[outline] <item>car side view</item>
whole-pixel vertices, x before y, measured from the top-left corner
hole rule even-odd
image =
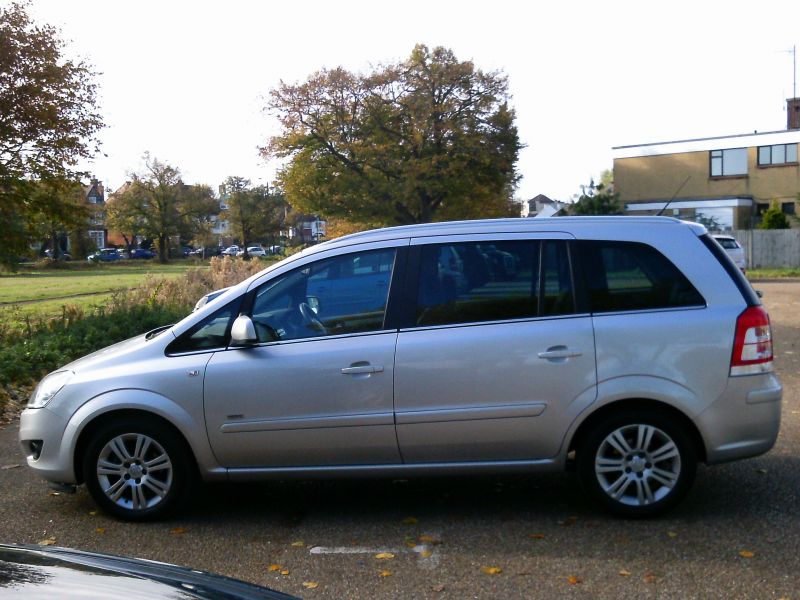
[[[558,471],[574,461],[582,486],[601,506],[622,517],[653,517],[675,506],[690,489],[698,462],[713,464],[759,455],[771,449],[779,431],[782,387],[774,374],[769,316],[743,274],[701,225],[657,217],[563,218],[450,222],[389,228],[340,237],[293,255],[207,301],[180,322],[102,350],[65,366],[41,380],[20,420],[20,443],[28,465],[57,486],[85,485],[100,506],[117,517],[132,520],[154,519],[179,506],[196,480],[235,481],[296,477],[401,476]]]

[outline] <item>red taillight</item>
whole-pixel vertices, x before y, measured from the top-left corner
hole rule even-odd
[[[730,371],[731,376],[762,373],[772,371],[773,367],[773,354],[769,316],[766,310],[760,306],[754,306],[747,309],[738,317],[736,327],[734,345]]]

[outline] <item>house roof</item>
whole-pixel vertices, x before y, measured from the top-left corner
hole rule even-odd
[[[612,153],[613,159],[617,159],[672,154],[690,152],[728,149],[800,142],[800,130],[780,130],[782,131],[767,132],[700,138],[621,146],[612,147]]]

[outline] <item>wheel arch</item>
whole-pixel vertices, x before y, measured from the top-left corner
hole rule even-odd
[[[183,446],[192,463],[192,468],[199,473],[196,456],[191,445],[181,431],[171,421],[156,413],[141,409],[129,408],[123,408],[100,413],[87,423],[80,433],[75,445],[75,449],[72,457],[76,478],[78,484],[84,483],[83,462],[83,457],[94,435],[103,428],[112,423],[121,422],[125,420],[144,419],[165,427],[173,432],[177,441]]]
[[[573,434],[568,445],[568,452],[576,451],[581,445],[595,426],[610,416],[624,411],[641,410],[647,410],[668,415],[684,426],[694,446],[698,460],[702,462],[706,462],[706,450],[702,435],[697,426],[687,414],[674,406],[658,400],[643,398],[628,398],[614,401],[599,407],[584,418]]]

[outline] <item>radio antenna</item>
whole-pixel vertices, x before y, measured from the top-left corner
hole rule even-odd
[[[692,178],[690,174],[677,189],[673,195],[660,211],[658,212],[656,216],[661,216],[662,214],[680,192],[686,184]]]

